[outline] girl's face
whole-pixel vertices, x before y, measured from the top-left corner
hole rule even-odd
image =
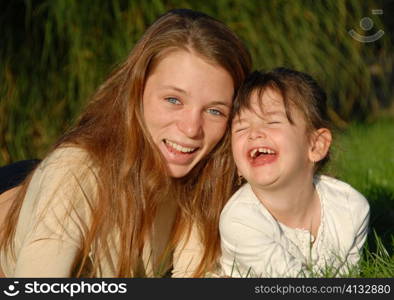
[[[226,129],[228,117],[231,109],[234,90],[232,77],[224,68],[210,63],[192,53],[180,50],[167,55],[158,63],[148,78],[145,87],[143,96],[144,116],[147,127],[154,141],[166,160],[171,176],[178,178],[185,176],[198,162],[210,152],[223,136]]]
[[[247,110],[241,111],[239,117],[235,117],[232,123],[232,149],[234,158],[240,174],[253,186],[267,189],[271,187],[280,187],[299,176],[303,178],[313,172],[313,164],[310,158],[310,145],[306,129],[306,125],[302,113],[291,106],[291,114],[294,125],[287,118],[283,100],[280,94],[273,90],[268,88],[263,94],[262,99],[262,108],[260,108],[257,92],[252,93],[251,106],[252,110]]]

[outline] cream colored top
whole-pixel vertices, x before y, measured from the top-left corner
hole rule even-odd
[[[355,265],[359,259],[359,252],[367,238],[369,215],[369,204],[363,196],[349,185],[336,179],[325,176],[315,177],[315,185],[321,202],[321,221],[315,242],[308,230],[290,228],[279,222],[273,217],[253,192],[249,183],[242,186],[231,198],[221,213],[220,226],[222,254],[221,263],[222,271],[226,276],[237,277],[317,277],[326,275],[339,276],[346,274],[349,268]]]
[[[24,200],[18,221],[15,237],[15,259],[8,253],[0,252],[0,260],[1,268],[7,277],[71,277],[71,268],[75,257],[80,249],[83,235],[90,221],[90,208],[96,192],[96,173],[93,164],[84,150],[74,147],[67,147],[56,150],[43,161],[35,171]],[[201,258],[202,246],[198,237],[197,230],[193,228],[189,241],[182,239],[173,253],[173,277],[191,277]],[[115,229],[109,242],[112,246],[109,255],[95,251],[93,252],[100,257],[101,274],[97,277],[114,277],[117,257],[118,235]],[[142,258],[147,276],[153,276],[150,241],[144,245]]]

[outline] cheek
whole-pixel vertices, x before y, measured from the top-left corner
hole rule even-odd
[[[143,113],[144,119],[145,124],[149,132],[152,136],[153,137],[163,130],[167,128],[168,124],[174,119],[174,116],[163,110],[160,106],[161,105],[152,105],[149,101],[145,101],[147,102],[144,102],[144,109]]]
[[[233,136],[231,143],[232,151],[234,159],[234,161],[236,162],[237,166],[239,161],[242,157],[243,145],[243,143],[240,138],[234,138]]]
[[[144,109],[144,120],[146,127],[151,135],[154,136],[154,132],[159,120],[156,118],[154,118],[150,110],[148,109]]]
[[[295,147],[297,144],[297,140],[296,135],[291,131],[287,130],[280,130],[274,129],[270,132],[270,136],[272,136],[275,141],[283,147],[287,148],[291,147]]]
[[[147,127],[148,128],[150,129],[155,120],[152,116],[152,105],[150,100],[152,100],[146,95],[144,95],[143,100],[143,113],[144,121]]]
[[[216,124],[211,124],[208,126],[206,126],[205,131],[207,143],[209,148],[212,149],[219,141],[224,135],[226,130],[227,123],[221,124]]]
[[[294,156],[301,157],[305,156],[307,153],[308,145],[308,141],[304,138],[306,137],[295,134],[288,134],[286,135],[281,137],[280,143],[282,144],[282,149],[287,153]]]

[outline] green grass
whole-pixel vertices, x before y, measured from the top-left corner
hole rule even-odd
[[[347,182],[362,193],[369,201],[371,208],[371,216],[370,223],[371,229],[361,265],[362,269],[361,277],[394,277],[394,153],[394,118],[384,118],[371,124],[353,124],[344,132],[337,134],[333,149],[333,159],[328,169],[329,172],[335,175],[340,179]]]
[[[223,21],[243,39],[252,53],[255,68],[268,69],[283,65],[313,74],[328,91],[332,116],[338,124],[355,118],[362,119],[373,116],[383,107],[387,108],[393,104],[393,87],[392,83],[393,57],[389,22],[384,22],[386,16],[372,15],[370,9],[379,8],[389,11],[388,3],[382,0],[316,1],[259,1],[225,0],[216,1],[158,0],[148,1],[114,0],[79,1],[67,0],[17,0],[0,2],[0,34],[2,43],[0,49],[0,165],[31,157],[42,157],[53,142],[74,120],[89,97],[113,68],[123,60],[146,29],[159,15],[172,8],[190,8],[204,12]],[[365,15],[372,19],[376,27],[385,31],[384,37],[373,43],[363,44],[351,38],[347,31],[352,28],[363,35],[358,23]]]
[[[367,195],[377,189],[382,189],[392,193],[394,192],[394,155],[394,120],[389,118],[384,118],[371,124],[353,124],[345,131],[334,136],[332,171],[337,173],[341,178],[350,183]]]
[[[393,107],[393,55],[390,31],[385,26],[384,17],[388,16],[385,1],[253,1],[231,0],[210,1],[160,0],[148,1],[108,0],[86,1],[54,0],[17,0],[0,2],[0,34],[2,43],[0,49],[0,165],[27,158],[42,158],[52,143],[68,128],[88,99],[114,66],[122,61],[147,27],[162,13],[171,8],[190,8],[202,11],[223,21],[243,39],[252,53],[255,68],[267,69],[282,65],[312,73],[326,89],[330,98],[331,115],[339,125],[355,118],[360,120],[375,119],[382,108]],[[329,169],[341,179],[349,183],[365,195],[370,202],[372,211],[371,225],[377,234],[376,238],[371,234],[368,242],[369,248],[362,263],[362,276],[393,276],[394,173],[394,119],[385,119],[371,124],[353,124],[343,133],[339,134],[334,146],[334,159]],[[357,42],[348,35],[348,30],[353,28],[361,34],[358,21],[365,16],[371,17],[376,27],[386,32],[384,38],[368,45]],[[371,15],[371,9],[382,8],[386,11],[383,17]]]
[[[323,172],[336,177],[350,184],[359,191],[368,199],[371,208],[370,231],[364,248],[359,267],[349,270],[349,277],[374,278],[389,278],[394,277],[394,152],[394,118],[386,117],[371,123],[351,123],[347,129],[334,135],[334,142],[332,148],[332,155],[330,163]],[[308,273],[306,277],[335,277],[338,273],[328,267],[325,269],[321,269],[318,274]],[[235,263],[233,269],[233,274],[240,276]],[[243,274],[242,277],[248,277],[250,274]]]
[[[364,250],[362,259],[360,263],[361,269],[361,273],[357,276],[367,278],[394,278],[394,271],[393,240],[393,229],[388,234],[392,242],[385,245],[382,239],[375,230],[371,232],[367,243]],[[375,221],[372,225],[374,228],[379,222]]]

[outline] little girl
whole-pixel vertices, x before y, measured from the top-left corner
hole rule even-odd
[[[353,270],[359,259],[359,253],[366,239],[369,219],[369,206],[367,200],[348,184],[330,177],[317,174],[327,160],[332,137],[326,114],[326,97],[324,92],[315,81],[307,74],[283,68],[279,68],[267,73],[253,72],[239,92],[235,105],[235,114],[232,125],[232,150],[240,178],[248,181],[231,198],[223,210],[220,219],[220,226],[222,253],[221,264],[223,276],[240,277],[287,277],[344,276]]]

